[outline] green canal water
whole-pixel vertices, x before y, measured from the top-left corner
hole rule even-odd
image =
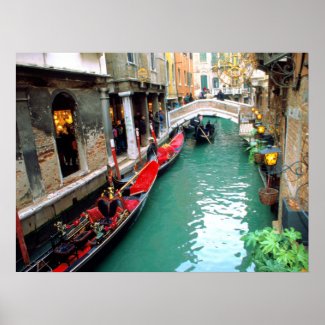
[[[258,197],[258,189],[263,186],[256,166],[248,162],[248,156],[243,141],[238,135],[238,125],[228,120],[217,118],[215,120],[217,133],[213,145],[207,144],[196,145],[194,139],[188,138],[181,154],[176,162],[167,172],[157,179],[156,183],[138,220],[109,254],[97,264],[92,271],[133,272],[254,272],[254,267],[249,265],[246,251],[240,238],[245,233],[271,225],[273,218],[270,208],[261,204]]]

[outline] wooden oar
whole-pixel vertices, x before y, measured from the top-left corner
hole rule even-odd
[[[140,172],[139,173],[135,173],[135,175],[126,183],[117,191],[121,193],[125,188],[126,187],[137,177]]]
[[[212,144],[209,139],[208,137],[204,131],[200,126],[198,126],[202,132],[203,134],[206,138],[210,144]]]
[[[125,184],[118,190],[118,193],[121,193],[135,178],[149,165],[145,165],[138,173],[134,173],[136,174]]]

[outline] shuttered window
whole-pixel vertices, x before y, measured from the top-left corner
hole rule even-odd
[[[207,77],[207,75],[201,75],[201,89],[208,88]]]
[[[200,62],[206,62],[207,61],[207,57],[206,53],[200,53]]]

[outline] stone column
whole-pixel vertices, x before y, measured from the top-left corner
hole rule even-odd
[[[142,138],[145,138],[142,144],[142,146],[147,146],[148,144],[148,138],[150,135],[150,124],[149,117],[148,104],[147,97],[149,94],[150,93],[145,93],[142,95],[141,102],[141,114],[145,116],[146,130],[146,135]]]
[[[33,199],[36,199],[40,197],[44,194],[44,189],[40,167],[36,148],[35,139],[33,132],[30,114],[29,103],[29,96],[27,93],[27,89],[17,89],[16,96],[16,123],[18,131],[21,150],[24,160],[27,176]]]
[[[152,106],[153,112],[153,116],[155,119],[156,112],[159,112],[159,106],[158,95],[157,93],[153,93],[152,95],[153,99],[153,106]],[[156,137],[159,138],[161,137],[161,132],[160,129],[157,135],[156,133]],[[153,124],[153,128],[155,128],[154,123]]]
[[[163,126],[163,127],[166,131],[168,128],[168,122],[167,124],[168,117],[168,113],[166,109],[166,104],[165,95],[163,94],[161,94],[161,106],[163,113],[164,117]]]
[[[155,117],[155,113],[158,112],[159,112],[159,107],[158,94],[154,93],[153,96],[153,114]]]
[[[100,96],[102,113],[104,132],[108,161],[109,166],[114,164],[113,160],[112,153],[110,145],[110,139],[113,139],[112,123],[111,118],[109,112],[110,103],[109,100],[108,88],[100,88]]]
[[[124,110],[125,123],[128,149],[127,148],[128,156],[129,158],[135,160],[138,156],[138,152],[136,138],[134,120],[134,115],[132,99],[131,97],[132,93],[131,91],[127,91],[129,92],[124,92],[118,93],[120,97],[122,97],[123,104]]]

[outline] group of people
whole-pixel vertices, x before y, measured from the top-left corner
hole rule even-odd
[[[190,94],[186,93],[186,95],[184,98],[184,104],[187,104],[193,101],[194,101],[194,99],[191,92]]]
[[[152,123],[156,137],[159,138],[160,138],[160,133],[162,133],[163,129],[164,116],[162,110],[160,109],[158,113],[157,111],[154,115],[151,111],[149,114],[149,119],[150,123]]]
[[[113,124],[113,135],[115,143],[116,151],[118,155],[123,153],[127,151],[127,140],[125,123],[124,119],[118,120]],[[145,116],[139,112],[137,112],[134,117],[134,121],[135,127],[139,130],[140,140],[140,145],[145,147],[146,143],[147,129],[147,124]],[[149,122],[152,123],[156,137],[160,139],[160,135],[163,130],[163,123],[165,119],[162,110],[155,113],[149,112]]]

